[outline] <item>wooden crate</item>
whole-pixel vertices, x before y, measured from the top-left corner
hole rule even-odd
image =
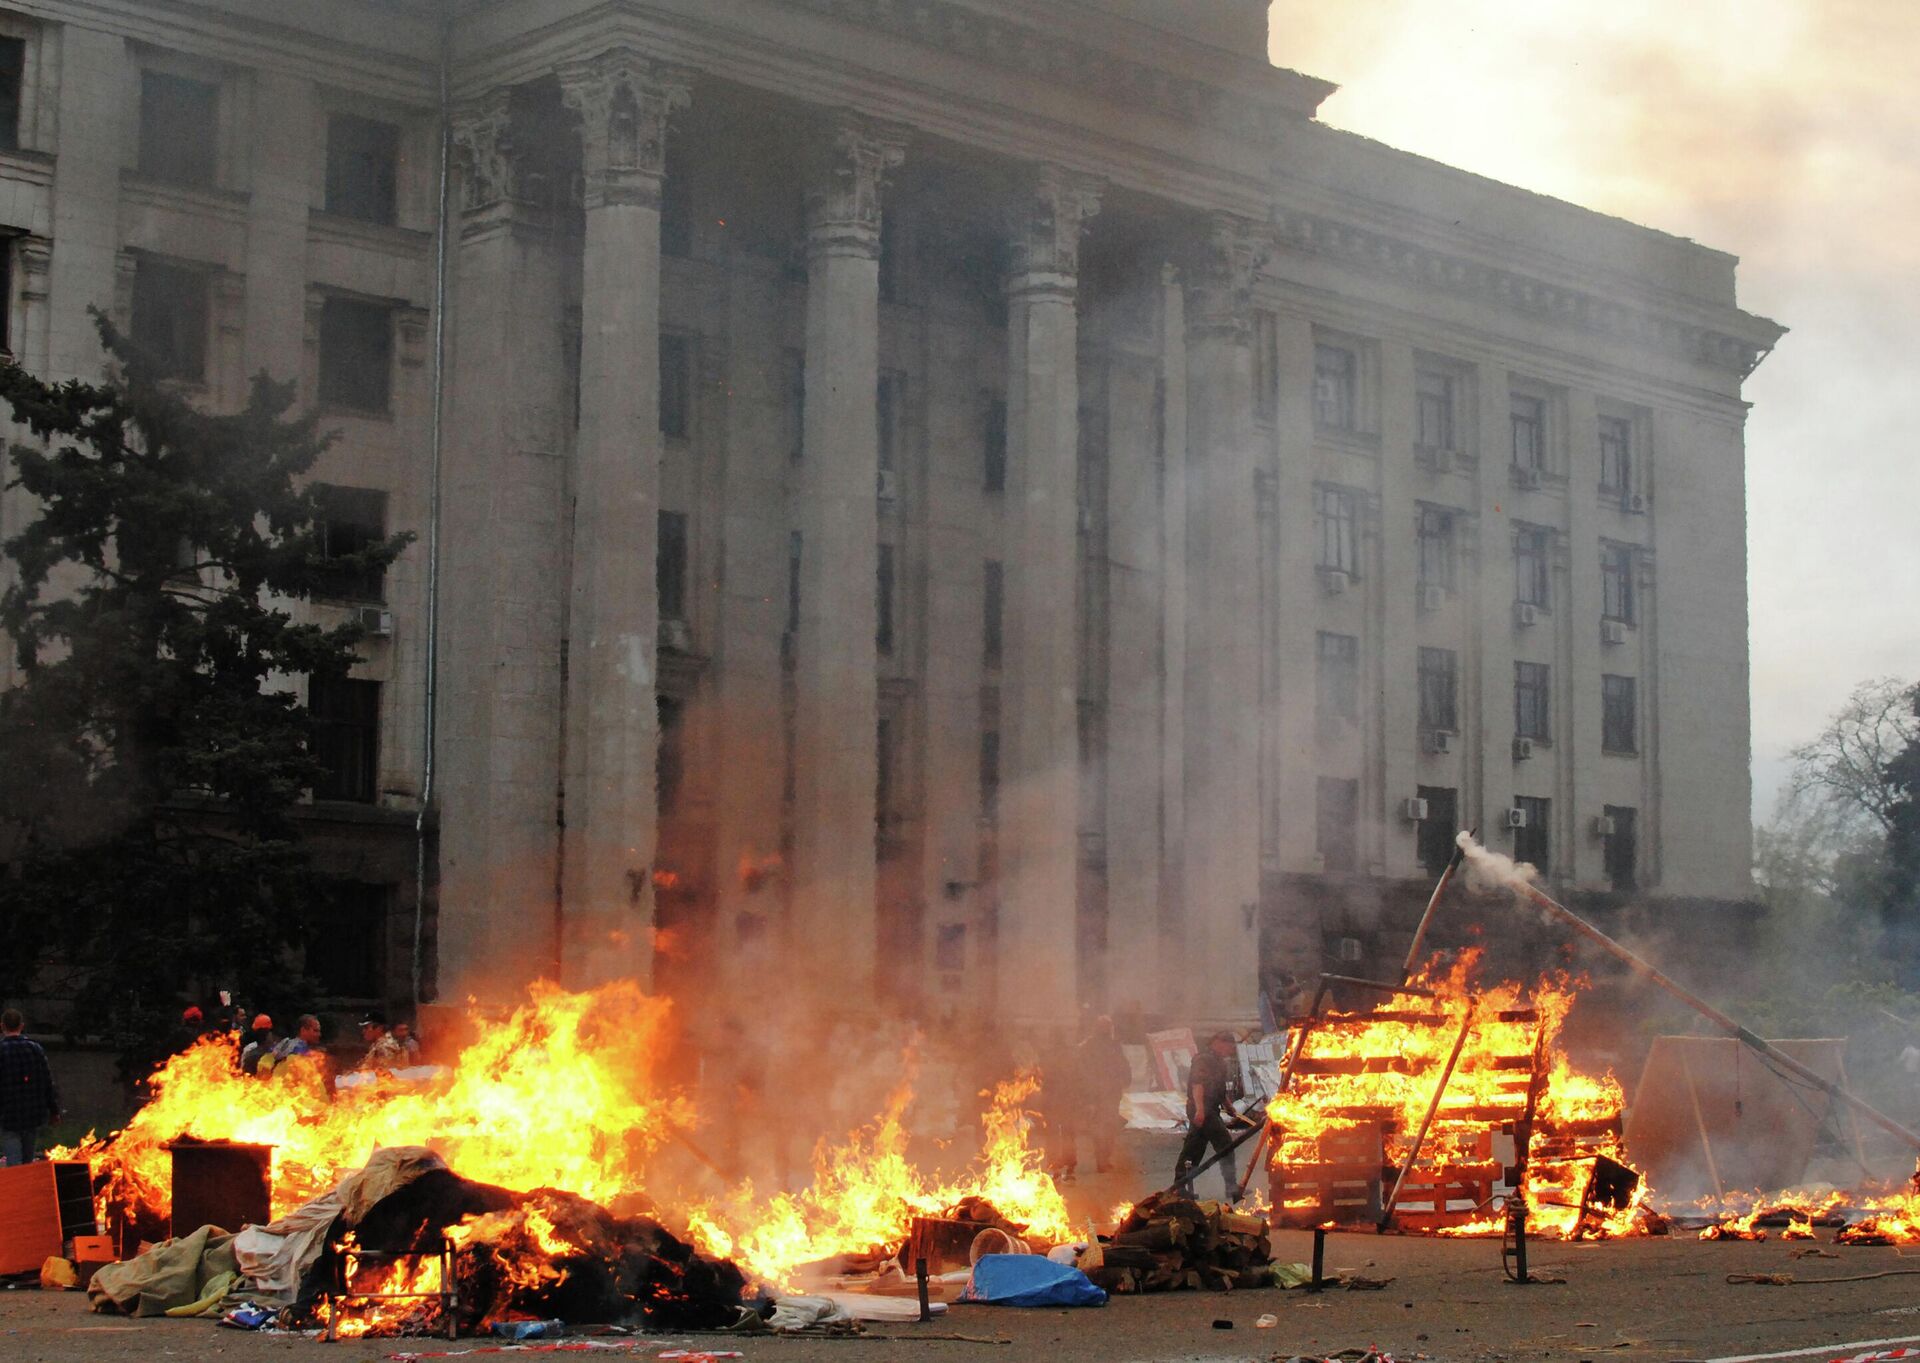
[[[93,1208],[90,1166],[85,1161],[37,1161],[23,1165],[0,1167],[0,1275],[36,1272],[47,1258],[64,1255],[68,1239],[97,1234]]]

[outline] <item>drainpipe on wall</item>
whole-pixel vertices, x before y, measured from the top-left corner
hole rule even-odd
[[[438,77],[439,115],[439,153],[437,215],[434,253],[432,403],[430,442],[430,490],[427,541],[427,598],[423,708],[423,779],[416,825],[416,878],[411,969],[411,994],[415,1010],[423,1001],[424,951],[424,922],[427,894],[427,825],[434,794],[437,700],[437,638],[439,618],[439,563],[445,395],[446,311],[449,252],[451,131],[450,70],[453,23],[450,7],[442,22]]]

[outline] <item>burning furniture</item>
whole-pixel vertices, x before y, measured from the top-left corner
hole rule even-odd
[[[11,1167],[0,1167],[0,1275],[26,1273],[39,1269],[46,1258],[64,1256],[67,1242],[78,1236],[91,1236],[97,1233],[88,1166],[84,1161],[48,1160]]]
[[[1301,1228],[1332,1224],[1460,1234],[1499,1231],[1494,1205],[1503,1195],[1524,1197],[1536,1232],[1572,1235],[1619,1228],[1613,1223],[1632,1214],[1609,1183],[1603,1198],[1592,1198],[1601,1156],[1619,1169],[1622,1098],[1617,1082],[1577,1074],[1554,1043],[1574,996],[1566,980],[1545,983],[1529,996],[1511,983],[1471,994],[1465,984],[1474,962],[1469,958],[1443,980],[1427,985],[1368,985],[1385,996],[1379,1008],[1309,1017],[1297,1028],[1280,1093],[1270,1107],[1270,1189],[1276,1224]]]

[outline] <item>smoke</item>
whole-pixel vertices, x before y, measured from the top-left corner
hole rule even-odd
[[[1503,889],[1513,892],[1517,898],[1524,898],[1524,890],[1538,880],[1538,871],[1533,865],[1516,861],[1511,857],[1484,847],[1465,829],[1456,834],[1456,844],[1464,851],[1469,887],[1479,893]]]

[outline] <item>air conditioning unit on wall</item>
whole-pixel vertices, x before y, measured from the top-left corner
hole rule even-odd
[[[1452,741],[1454,736],[1451,732],[1440,730],[1429,730],[1424,736],[1424,743],[1425,751],[1434,754],[1444,754],[1450,751]]]
[[[878,497],[883,500],[896,500],[898,493],[898,482],[895,470],[888,468],[879,468],[877,479],[877,489]]]
[[[1344,570],[1333,568],[1323,568],[1318,571],[1324,591],[1329,595],[1338,595],[1346,592],[1351,582],[1351,575]]]
[[[1520,627],[1532,627],[1538,623],[1539,613],[1539,607],[1535,604],[1524,602],[1516,602],[1514,612],[1515,624]]]
[[[1542,479],[1541,470],[1536,467],[1522,466],[1514,466],[1513,471],[1513,481],[1515,486],[1524,490],[1537,490],[1541,487]]]
[[[1403,815],[1409,822],[1418,822],[1426,820],[1429,816],[1429,807],[1427,799],[1418,797],[1409,797],[1403,801]]]
[[[1512,807],[1505,810],[1504,826],[1511,830],[1527,828],[1527,813],[1524,808]]]
[[[1513,760],[1518,761],[1530,760],[1534,754],[1534,747],[1533,740],[1528,737],[1516,736],[1513,741],[1512,750]]]
[[[394,629],[394,617],[391,611],[378,607],[359,607],[354,610],[354,621],[369,637],[386,638],[392,636]]]
[[[1421,584],[1418,589],[1418,602],[1420,610],[1427,613],[1437,612],[1445,605],[1446,593],[1444,587],[1434,584]]]
[[[1595,816],[1592,825],[1593,835],[1597,838],[1605,839],[1615,836],[1616,830],[1616,824],[1613,817],[1605,815]]]
[[[1604,645],[1620,645],[1626,642],[1626,627],[1624,622],[1616,620],[1603,620],[1601,624],[1601,638]]]

